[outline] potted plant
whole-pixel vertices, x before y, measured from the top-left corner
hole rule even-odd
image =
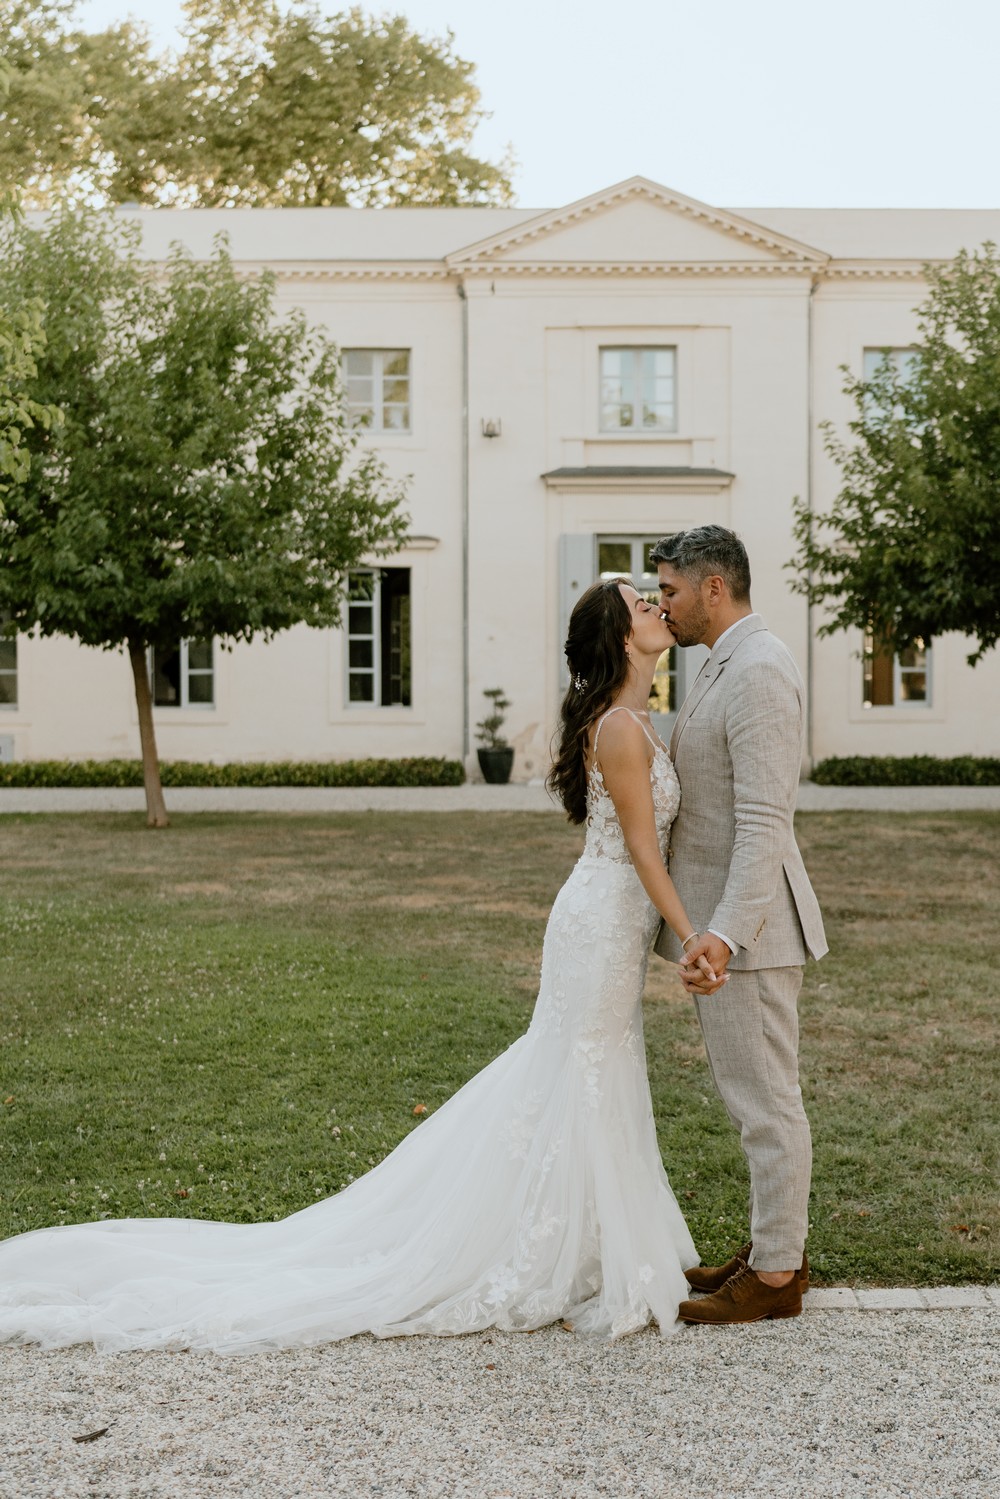
[[[485,781],[491,784],[505,784],[509,781],[514,757],[514,750],[500,733],[510,704],[502,688],[484,689],[483,694],[490,704],[490,710],[481,722],[477,723],[477,740],[481,746],[477,752],[479,764]]]

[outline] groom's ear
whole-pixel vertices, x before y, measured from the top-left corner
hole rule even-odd
[[[703,597],[708,604],[718,606],[728,597],[728,590],[724,579],[719,575],[709,575],[703,580],[702,587]]]

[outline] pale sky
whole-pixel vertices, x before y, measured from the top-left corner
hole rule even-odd
[[[484,105],[493,115],[478,131],[477,153],[496,159],[510,143],[518,159],[517,200],[522,207],[556,207],[638,173],[717,206],[1000,207],[1000,2],[993,0],[848,0],[821,6],[808,0],[453,0],[400,0],[362,8],[403,14],[423,34],[455,33],[457,54],[475,63]],[[174,42],[181,0],[82,0],[80,22],[95,28],[130,14],[149,23],[159,43]],[[349,8],[349,0],[322,6],[329,14]]]

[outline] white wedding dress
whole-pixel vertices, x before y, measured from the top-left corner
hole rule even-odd
[[[595,769],[589,777],[586,848],[553,905],[544,941],[540,989],[529,1030],[418,1127],[380,1164],[338,1194],[277,1222],[241,1225],[177,1218],[106,1221],[37,1230],[0,1243],[0,1340],[35,1341],[51,1348],[89,1341],[102,1350],[191,1348],[233,1353],[319,1344],[368,1331],[380,1336],[460,1334],[483,1328],[532,1329],[564,1317],[581,1333],[608,1339],[631,1333],[655,1319],[664,1334],[674,1329],[678,1302],[689,1293],[682,1270],[699,1259],[659,1158],[645,1063],[641,1003],[649,949],[658,917],[631,865],[611,798]],[[655,741],[651,775],[658,835],[664,847],[681,798],[676,775],[663,745]]]

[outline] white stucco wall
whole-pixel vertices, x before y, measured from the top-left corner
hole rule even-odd
[[[484,714],[483,688],[502,685],[512,702],[506,732],[518,751],[515,776],[541,776],[558,709],[566,596],[559,569],[566,537],[655,536],[710,520],[733,526],[748,543],[754,579],[753,601],[810,675],[813,754],[1000,753],[1000,664],[994,655],[971,673],[965,642],[949,636],[934,642],[932,700],[927,706],[864,710],[857,639],[812,637],[805,602],[790,589],[791,498],[806,494],[824,508],[836,494],[837,472],[823,451],[817,425],[826,418],[842,428],[850,416],[838,365],[860,370],[864,347],[908,345],[915,336],[921,262],[1000,235],[1000,214],[766,209],[716,210],[637,179],[562,210],[265,210],[141,212],[145,254],[161,259],[173,238],[204,255],[221,228],[247,271],[271,264],[278,276],[280,309],[301,306],[343,346],[411,350],[411,431],[372,438],[393,476],[408,479],[413,541],[394,563],[412,568],[413,707],[347,707],[342,634],[295,629],[273,641],[216,651],[216,702],[211,709],[157,709],[157,735],[163,757],[230,760],[467,753],[467,729]],[[0,710],[0,739],[20,758],[133,756],[139,752],[130,673],[126,658],[58,640],[20,639],[18,706]],[[671,344],[677,349],[678,425],[673,434],[601,433],[598,412],[598,351],[605,344]],[[593,478],[544,480],[554,469],[695,468],[700,476]],[[468,623],[463,615],[464,454],[468,443]],[[484,419],[502,423],[500,438],[482,436]],[[463,347],[468,364],[468,411],[464,410]],[[463,635],[467,627],[469,671],[465,683]]]

